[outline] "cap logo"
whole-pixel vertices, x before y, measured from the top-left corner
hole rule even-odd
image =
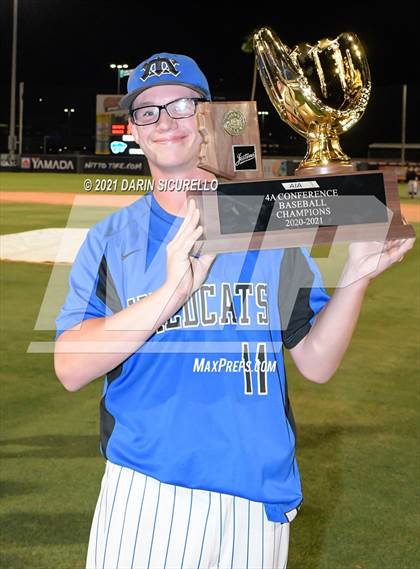
[[[164,58],[156,58],[146,63],[144,67],[144,73],[140,78],[143,82],[152,77],[159,77],[164,74],[168,74],[176,76],[180,73],[175,67],[180,64],[174,59]]]

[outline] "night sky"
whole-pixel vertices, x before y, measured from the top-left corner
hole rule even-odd
[[[401,84],[408,83],[408,107],[407,142],[420,142],[420,54],[419,9],[414,7],[412,2],[399,2],[389,9],[383,2],[348,2],[274,3],[255,2],[253,8],[238,3],[195,3],[173,2],[167,5],[134,1],[59,0],[19,0],[18,41],[18,81],[25,81],[25,131],[28,137],[59,133],[65,128],[67,119],[63,109],[67,106],[75,107],[72,135],[93,142],[95,119],[95,94],[116,92],[116,72],[109,68],[109,63],[127,63],[131,68],[153,53],[163,51],[188,54],[198,61],[209,80],[213,95],[237,100],[250,98],[253,63],[252,56],[241,51],[241,44],[246,35],[263,26],[272,27],[282,40],[290,46],[303,41],[312,43],[323,37],[333,37],[344,31],[356,32],[365,47],[372,75],[373,89],[368,109],[359,124],[342,139],[344,149],[360,155],[365,152],[369,142],[400,141]],[[0,37],[1,102],[0,121],[3,125],[9,121],[12,12],[12,0],[1,0]],[[304,147],[303,140],[281,122],[259,81],[257,92],[258,109],[271,111],[265,128],[286,147],[295,145],[299,154]],[[4,134],[0,140],[4,151]]]

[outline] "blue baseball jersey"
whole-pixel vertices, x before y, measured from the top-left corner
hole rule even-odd
[[[295,427],[288,397],[282,347],[292,348],[307,334],[316,315],[329,299],[316,266],[306,250],[298,248],[218,254],[204,283],[181,309],[163,325],[132,355],[106,376],[100,406],[100,446],[102,454],[113,463],[133,469],[167,483],[231,494],[263,503],[269,520],[283,523],[292,520],[302,500],[300,480],[295,455]],[[69,293],[57,319],[57,335],[86,319],[110,315],[140,300],[162,285],[166,278],[166,245],[175,235],[183,219],[169,214],[161,208],[151,193],[110,216],[91,229],[71,269]]]

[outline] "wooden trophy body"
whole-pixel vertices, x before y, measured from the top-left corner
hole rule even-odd
[[[263,172],[257,111],[255,101],[240,101],[236,102],[229,102],[199,103],[197,110],[197,117],[199,130],[203,138],[203,142],[200,153],[198,166],[228,180],[242,180],[262,178]]]

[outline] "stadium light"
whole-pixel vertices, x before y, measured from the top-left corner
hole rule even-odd
[[[65,109],[64,107],[64,111],[67,115],[67,121],[68,137],[70,143],[71,131],[71,120],[70,120],[72,115],[75,111],[75,109],[70,107],[66,107]],[[65,147],[64,147],[65,149],[67,148]]]
[[[258,111],[257,113],[260,117],[261,115],[261,134],[264,135],[264,131],[265,117],[268,116],[269,112],[267,111]]]
[[[113,63],[109,65],[111,69],[115,69],[117,73],[117,93],[120,94],[120,70],[122,69],[126,69],[128,68],[128,64],[124,63],[125,64],[117,64]]]

